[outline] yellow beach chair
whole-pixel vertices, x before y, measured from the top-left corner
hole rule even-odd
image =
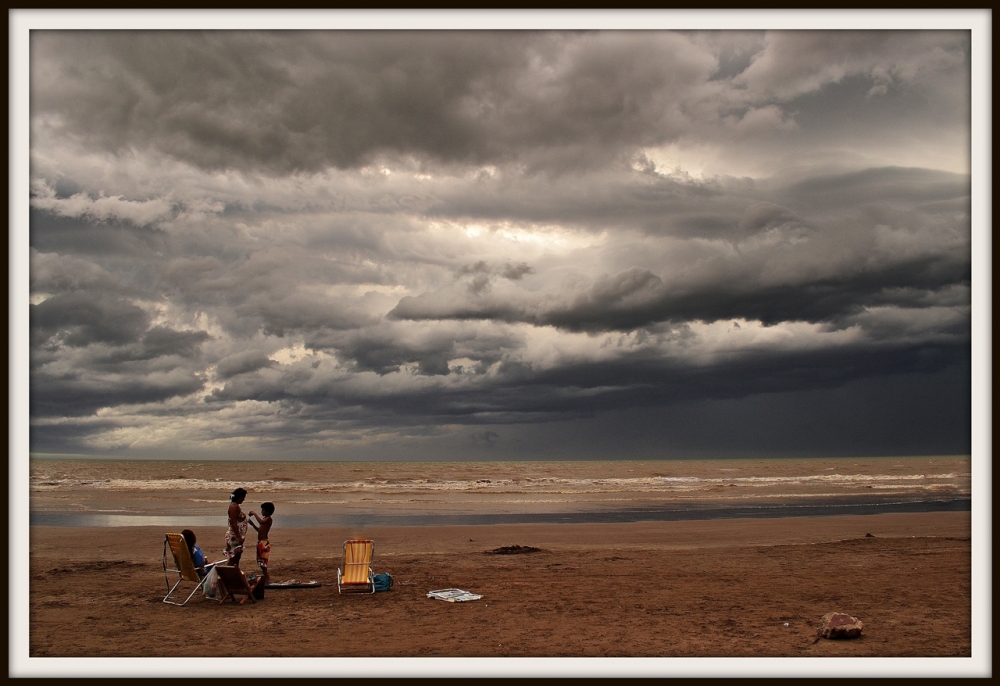
[[[370,540],[349,540],[344,542],[344,564],[343,571],[338,567],[338,592],[362,592],[375,593],[373,574],[371,566],[374,548],[374,542]]]
[[[203,580],[198,574],[192,559],[186,541],[180,533],[167,533],[164,540],[163,563],[166,584],[168,591],[162,602],[180,606],[184,606],[199,589]],[[195,584],[194,588],[183,602],[176,602],[170,598],[183,582],[191,582]],[[175,573],[178,575],[177,581],[171,587],[170,582],[170,575]],[[205,565],[207,571],[218,563],[210,563]]]

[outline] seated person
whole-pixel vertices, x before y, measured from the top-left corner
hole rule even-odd
[[[181,533],[187,544],[196,570],[200,577],[204,577],[207,572],[206,567],[207,561],[199,546],[196,545],[196,536],[192,530],[184,529]]]

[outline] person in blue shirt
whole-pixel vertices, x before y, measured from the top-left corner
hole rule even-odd
[[[204,577],[207,573],[206,566],[207,562],[205,557],[199,546],[196,545],[196,536],[192,530],[185,529],[181,532],[187,544],[195,567],[200,577]]]

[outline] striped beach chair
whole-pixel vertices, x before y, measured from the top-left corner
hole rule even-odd
[[[344,564],[343,569],[338,568],[338,593],[353,592],[375,593],[373,573],[371,566],[374,549],[374,542],[370,540],[355,539],[344,542]]]
[[[186,604],[201,587],[202,579],[198,574],[186,542],[182,535],[178,533],[167,533],[164,540],[163,559],[163,566],[166,584],[168,591],[163,600],[164,603],[182,606]],[[177,602],[170,598],[183,582],[194,582],[194,588],[183,602]],[[170,577],[173,573],[178,575],[177,581],[171,586]],[[206,569],[209,569],[217,563],[206,564]]]

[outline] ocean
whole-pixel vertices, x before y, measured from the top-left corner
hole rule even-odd
[[[744,459],[735,460],[371,463],[343,462],[226,462],[47,460],[33,459],[30,464],[29,520],[32,525],[77,526],[225,526],[229,492],[240,486],[249,492],[244,510],[257,509],[264,500],[276,504],[275,523],[290,527],[372,524],[399,525],[646,521],[689,519],[806,516],[971,509],[971,459],[967,456]]]

